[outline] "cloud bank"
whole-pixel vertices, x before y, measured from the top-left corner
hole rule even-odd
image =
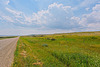
[[[0,5],[2,5],[4,9],[1,11],[0,12],[0,23],[11,23],[18,26],[23,27],[29,27],[34,29],[49,30],[83,30],[87,29],[88,31],[88,29],[92,30],[90,29],[96,30],[100,30],[100,4],[97,4],[91,8],[87,8],[89,7],[84,6],[86,1],[86,0],[83,2],[82,3],[80,6],[82,7],[83,6],[86,7],[85,10],[87,11],[91,10],[91,12],[84,14],[83,13],[80,17],[75,15],[74,12],[76,10],[72,10],[76,7],[68,6],[66,6],[62,4],[54,3],[49,5],[47,9],[38,11],[39,12],[33,12],[33,14],[31,15],[26,15],[24,12],[13,9],[14,8],[7,7],[8,4],[9,6],[10,1],[8,0],[3,1],[3,0],[1,1],[5,4],[3,6],[0,2]],[[91,1],[90,4],[94,3],[94,1]],[[5,13],[3,12],[4,10],[5,12]],[[85,4],[87,5],[87,3]],[[1,7],[0,9],[2,9]]]
[[[12,14],[11,16],[2,16],[2,19],[7,20],[9,22],[11,22],[22,25],[26,25],[34,27],[38,26],[36,27],[49,29],[53,28],[54,29],[70,29],[75,28],[80,26],[79,23],[79,18],[73,16],[73,14],[72,7],[70,6],[65,6],[62,4],[52,3],[54,4],[49,5],[47,10],[43,10],[39,11],[36,13],[35,12],[31,15],[33,16],[27,16],[22,12],[13,10],[9,8],[5,8],[8,12]]]

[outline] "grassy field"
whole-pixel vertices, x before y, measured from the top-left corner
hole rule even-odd
[[[8,36],[6,37],[0,37],[0,40],[9,38],[13,38],[17,36]]]
[[[46,35],[30,36],[25,36],[19,38],[21,39],[19,39],[15,53],[14,62],[12,66],[13,67],[100,67],[100,32],[84,32],[82,33],[74,33],[62,34]]]

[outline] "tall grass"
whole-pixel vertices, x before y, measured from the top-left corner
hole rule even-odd
[[[70,35],[62,34],[59,34],[55,35],[51,35],[37,36],[33,37],[35,36],[32,36],[28,37],[30,36],[20,37],[20,38],[18,42],[17,48],[15,52],[15,57],[13,67],[100,67],[100,36],[98,35],[93,35],[91,34],[90,36],[84,35]]]

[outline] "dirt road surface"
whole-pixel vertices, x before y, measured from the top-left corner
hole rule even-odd
[[[19,37],[15,38],[12,38],[0,40],[0,67],[10,67],[12,63],[14,56],[14,52],[16,48],[16,44],[19,38]]]

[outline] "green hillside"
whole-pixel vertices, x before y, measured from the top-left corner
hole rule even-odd
[[[78,33],[70,33],[56,34],[52,35],[32,36],[24,36],[19,38],[21,39],[19,39],[15,53],[14,62],[12,66],[13,67],[100,67],[100,32],[84,32],[80,33],[80,32]]]

